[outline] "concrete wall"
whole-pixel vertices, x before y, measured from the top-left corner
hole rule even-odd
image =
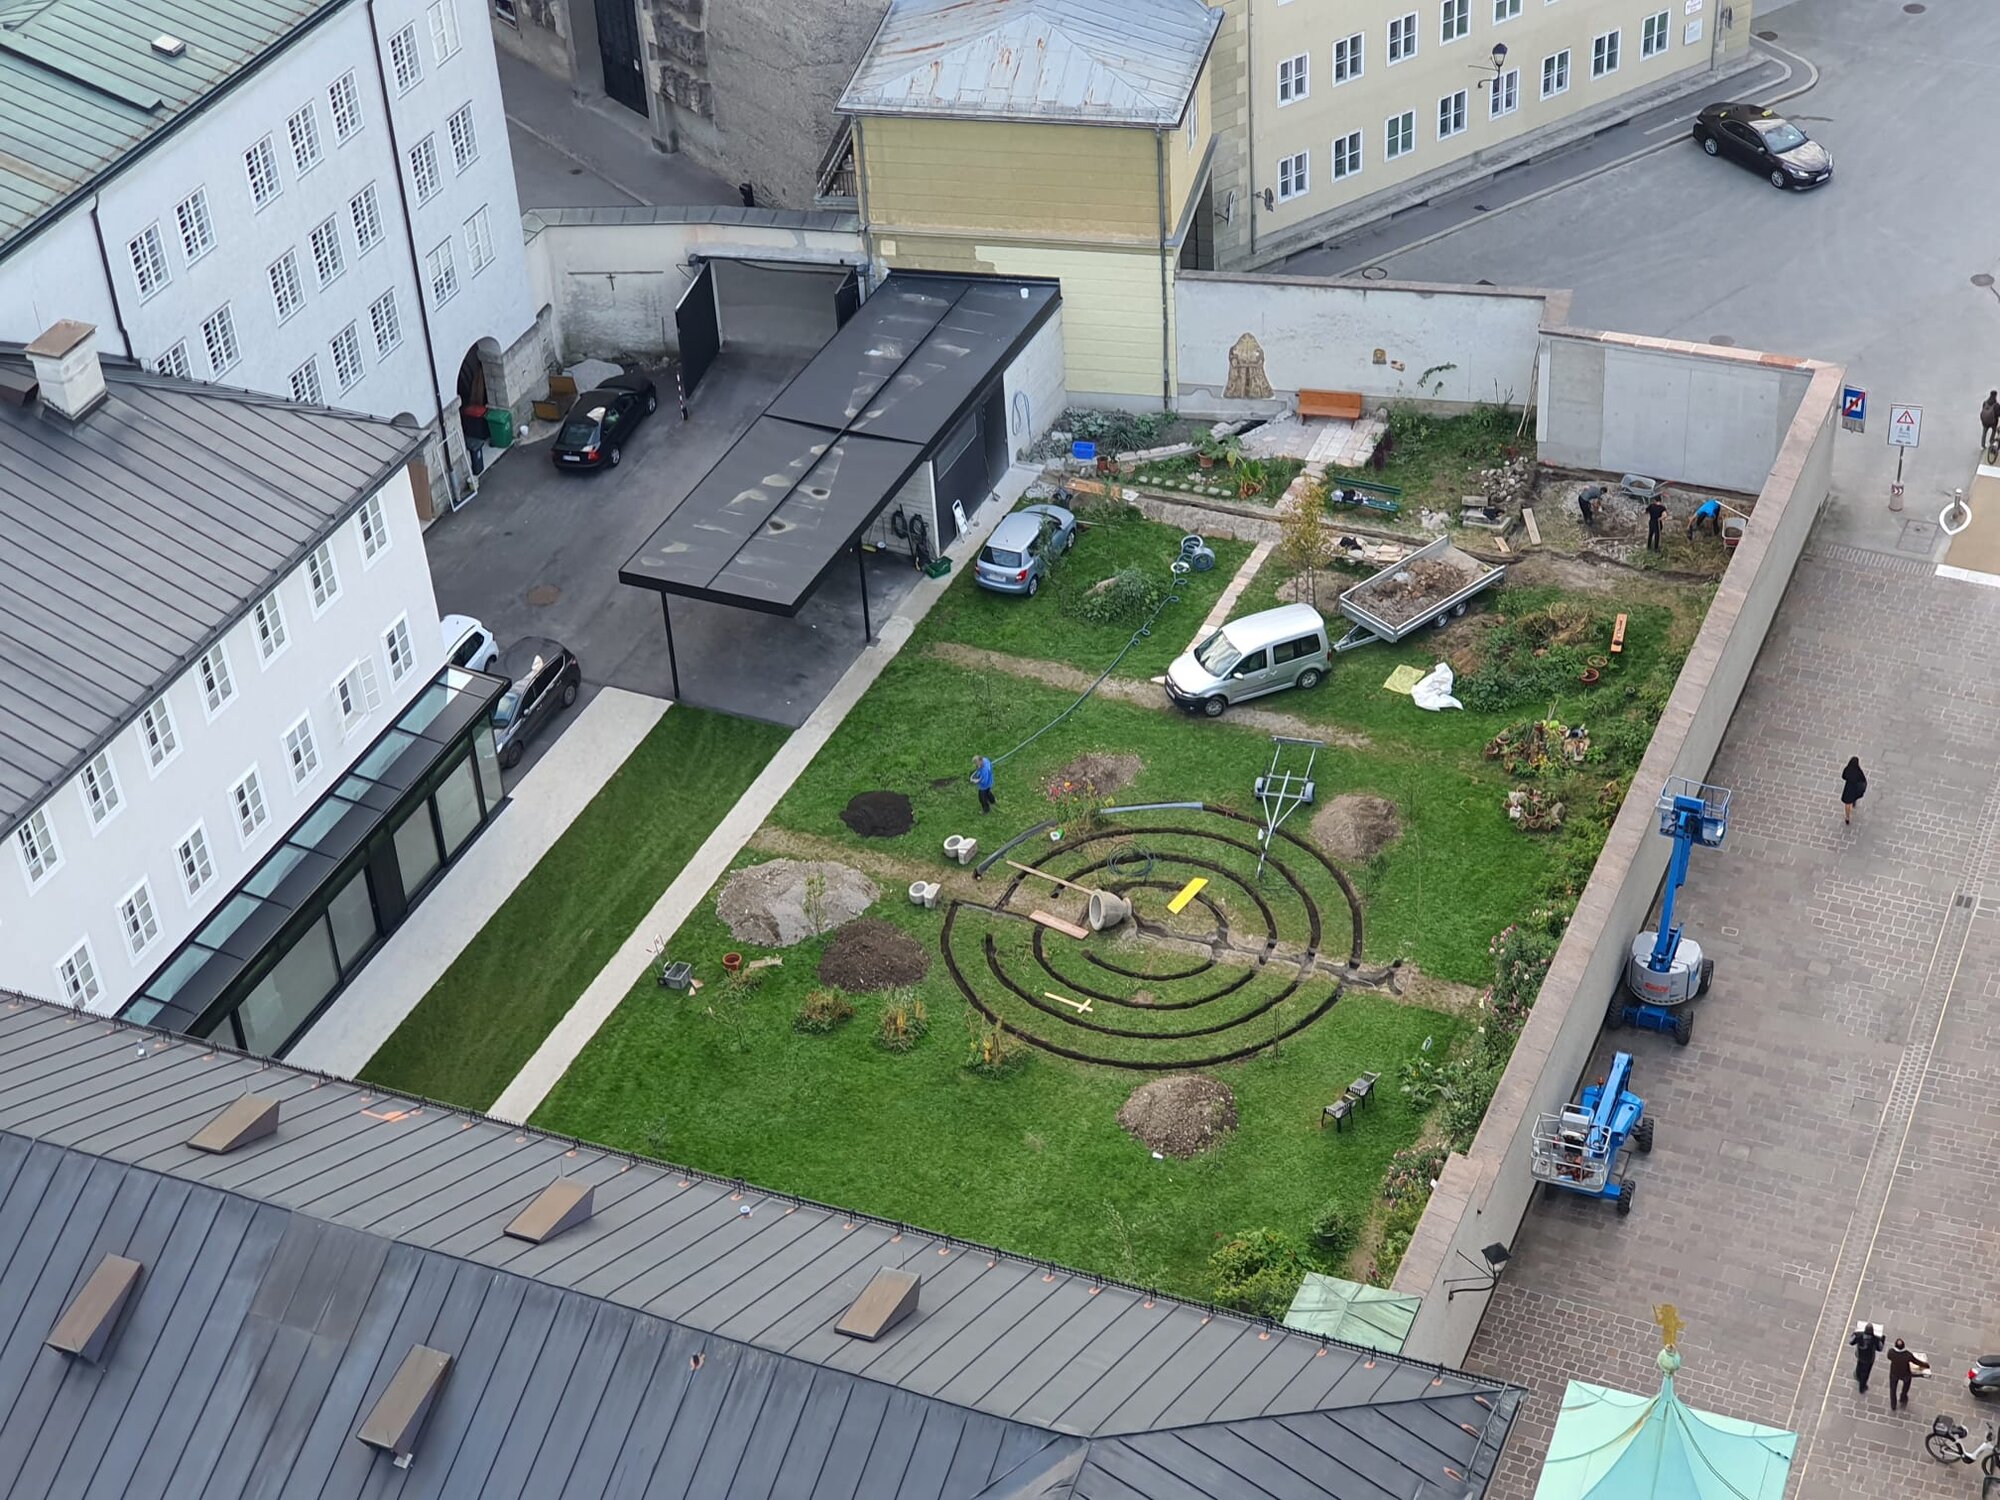
[[[1563,341],[1593,340],[1605,348],[1608,385],[1626,355],[1639,353],[1709,371],[1729,365],[1739,377],[1759,376],[1780,393],[1802,380],[1805,389],[1770,448],[1749,528],[1730,563],[1583,895],[1469,1154],[1449,1157],[1393,1284],[1396,1291],[1420,1293],[1424,1300],[1403,1352],[1414,1357],[1458,1366],[1466,1356],[1489,1299],[1477,1294],[1450,1299],[1446,1282],[1479,1265],[1482,1245],[1513,1243],[1531,1196],[1530,1156],[1536,1118],[1570,1098],[1601,1032],[1606,998],[1619,980],[1628,943],[1653,909],[1672,846],[1657,835],[1649,792],[1671,776],[1705,777],[1829,487],[1842,368],[1787,360],[1774,366],[1755,353],[1564,330]],[[1562,442],[1566,408],[1550,413],[1553,438]]]
[[[1693,358],[1689,344],[1644,348],[1607,344],[1594,334],[1573,335],[1552,328],[1545,347],[1543,399],[1538,417],[1538,440],[1544,461],[1584,469],[1639,473],[1666,480],[1750,493],[1762,487],[1768,468],[1766,456],[1780,445],[1812,374],[1804,367],[1745,365],[1739,358]]]
[[[1002,376],[1008,427],[1008,450],[1011,456],[1020,459],[1068,405],[1065,372],[1064,308],[1059,304],[1053,315]]]
[[[1564,316],[1569,294],[1527,290],[1183,272],[1177,277],[1178,373],[1182,398],[1219,398],[1227,382],[1229,349],[1244,332],[1252,333],[1264,349],[1266,374],[1275,392],[1285,396],[1303,388],[1357,391],[1372,399],[1418,398],[1456,404],[1525,402],[1528,394],[1545,316]]]

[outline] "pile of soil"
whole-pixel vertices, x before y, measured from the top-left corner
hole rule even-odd
[[[733,872],[716,898],[716,911],[737,941],[768,948],[787,947],[852,920],[880,899],[881,890],[859,870],[835,862],[777,859]]]
[[[1399,625],[1421,616],[1438,603],[1465,587],[1472,580],[1457,564],[1434,558],[1425,558],[1405,566],[1357,596],[1357,601],[1389,623]]]
[[[888,921],[871,918],[848,923],[838,932],[823,954],[816,973],[822,982],[850,993],[864,993],[914,984],[924,977],[931,959],[927,947]]]
[[[873,791],[856,795],[840,814],[841,822],[861,837],[882,838],[896,837],[909,832],[914,824],[912,804],[905,794],[887,791]]]
[[[1054,773],[1045,789],[1049,800],[1058,801],[1067,796],[1107,797],[1116,793],[1131,783],[1143,769],[1143,762],[1138,756],[1126,753],[1093,753],[1080,756]]]
[[[1179,1075],[1149,1082],[1133,1092],[1118,1113],[1118,1123],[1144,1145],[1167,1156],[1185,1160],[1201,1154],[1237,1124],[1237,1113],[1231,1089],[1204,1075]]]
[[[1380,797],[1364,794],[1344,794],[1334,798],[1315,814],[1312,825],[1313,838],[1336,863],[1350,864],[1364,863],[1399,837],[1401,832],[1399,811],[1395,803]]]

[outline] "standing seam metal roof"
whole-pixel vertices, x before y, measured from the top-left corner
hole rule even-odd
[[[1482,1494],[1521,1393],[1514,1388],[1320,1340],[991,1250],[564,1140],[21,997],[0,1001],[0,1330],[0,1451],[33,1455],[29,1492],[221,1497],[378,1494],[383,1475],[351,1434],[413,1341],[458,1358],[401,1492],[417,1495],[832,1497],[1310,1500],[1456,1500]],[[100,1255],[113,1251],[147,1264],[134,1309],[103,1367],[85,1375],[39,1342]],[[883,1264],[923,1273],[920,1312],[872,1344],[833,1333],[839,1315]],[[541,1246],[505,1238],[501,1228],[558,1174],[595,1184],[595,1215]],[[245,1090],[283,1101],[278,1132],[221,1157],[194,1152],[185,1139]]]

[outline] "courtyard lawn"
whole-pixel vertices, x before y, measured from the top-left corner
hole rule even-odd
[[[496,1099],[787,737],[783,729],[676,705],[664,717],[364,1068],[361,1077],[386,1088],[483,1110]]]
[[[1395,443],[1382,469],[1345,470],[1333,467],[1327,471],[1327,484],[1335,488],[1345,479],[1399,487],[1401,510],[1395,524],[1414,525],[1419,508],[1441,509],[1456,517],[1462,496],[1477,492],[1477,486],[1468,487],[1475,471],[1504,464],[1511,450],[1533,454],[1535,443],[1531,434],[1516,436],[1521,413],[1499,406],[1488,406],[1445,418],[1403,403],[1390,407],[1390,430]],[[1331,509],[1336,520],[1347,517],[1359,524],[1376,525],[1384,519],[1365,510]]]

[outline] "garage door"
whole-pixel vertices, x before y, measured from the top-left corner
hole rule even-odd
[[[937,550],[947,546],[959,534],[951,504],[957,500],[969,519],[987,499],[1004,461],[1005,418],[1003,389],[996,384],[984,399],[970,412],[939,446],[933,458],[936,489]],[[996,451],[1001,462],[995,463]]]
[[[679,339],[681,392],[684,399],[691,398],[703,377],[712,365],[720,349],[720,331],[713,264],[704,264],[676,306],[675,316]]]

